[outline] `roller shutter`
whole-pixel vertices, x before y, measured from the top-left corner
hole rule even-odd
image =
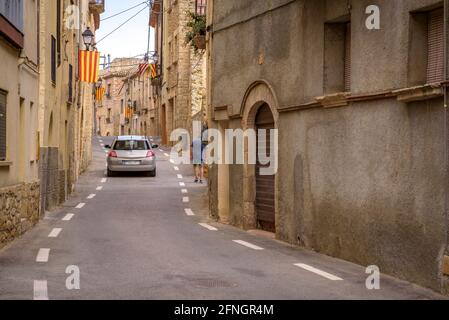
[[[256,168],[256,201],[255,205],[258,223],[260,228],[267,231],[274,232],[275,230],[275,175],[260,175],[260,168],[267,167],[270,165],[261,165],[258,160]],[[260,108],[256,117],[257,141],[257,145],[259,149],[259,140],[263,143],[260,139],[264,139],[266,147],[266,151],[261,149],[261,153],[265,151],[268,156],[271,152],[270,147],[270,135],[268,131],[266,133],[266,138],[260,136],[258,131],[261,129],[266,130],[274,129],[274,118],[268,105],[265,105]]]
[[[441,82],[444,78],[444,34],[443,9],[439,9],[430,12],[428,22],[428,55],[427,78],[427,82],[430,83]]]

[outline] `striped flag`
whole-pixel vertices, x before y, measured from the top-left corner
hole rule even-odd
[[[100,57],[100,53],[96,51],[88,51],[80,50],[79,55],[79,76],[81,82],[92,83],[96,83],[98,79],[99,67]]]
[[[104,87],[100,87],[96,89],[96,101],[99,102],[103,101],[103,100],[105,93],[105,89]]]
[[[147,69],[148,69],[149,65],[148,63],[141,63],[143,64],[139,64],[139,66],[138,73],[139,77],[143,75]]]
[[[150,66],[151,74],[151,78],[154,79],[157,77],[157,71],[156,64],[151,64]]]

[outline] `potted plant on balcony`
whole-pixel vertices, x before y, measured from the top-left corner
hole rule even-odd
[[[188,12],[189,18],[187,25],[188,31],[186,34],[186,43],[191,45],[196,52],[200,50],[204,50],[206,47],[206,16],[192,12]]]
[[[159,75],[157,76],[156,77],[151,79],[151,84],[153,87],[157,87],[161,85],[160,77]]]

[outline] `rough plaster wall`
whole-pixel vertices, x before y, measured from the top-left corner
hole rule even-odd
[[[441,98],[426,102],[414,103],[407,105],[391,100],[353,105],[349,107],[325,111],[319,110],[281,116],[280,146],[291,146],[283,149],[280,155],[280,210],[283,214],[278,222],[279,237],[289,242],[301,244],[320,252],[366,265],[377,264],[383,272],[395,275],[439,290],[438,263],[446,243],[446,223],[444,215],[444,141]]]
[[[447,223],[444,211],[444,149],[441,99],[407,104],[392,99],[357,103],[348,107],[328,110],[320,109],[280,114],[280,131],[279,208],[278,237],[292,243],[297,243],[316,250],[362,264],[378,264],[382,271],[436,289],[440,289],[439,264],[446,245]],[[223,0],[214,2],[214,32],[212,107],[230,106],[231,114],[239,114],[246,89],[257,80],[267,80],[272,87],[281,107],[295,106],[309,101],[323,93],[323,44],[316,39],[323,39],[324,23],[347,13],[347,1],[297,1],[282,9],[267,13],[241,24],[231,25],[286,1],[251,1]],[[372,3],[368,1],[353,1],[352,21],[354,30],[353,91],[363,93],[406,85],[408,26],[408,12],[442,2],[437,0],[406,0],[400,1],[377,1],[387,15],[383,17],[382,31],[376,33],[365,30],[364,6]],[[233,165],[230,169],[231,223],[243,227],[242,168]]]

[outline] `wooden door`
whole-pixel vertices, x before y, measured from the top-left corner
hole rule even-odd
[[[275,232],[275,175],[261,175],[260,169],[264,167],[269,167],[269,165],[263,165],[259,163],[259,156],[256,167],[256,200],[255,204],[258,226],[263,230]],[[257,151],[266,152],[267,157],[271,153],[270,146],[270,132],[267,131],[275,128],[273,115],[268,105],[264,104],[259,110],[256,116],[257,144]],[[266,132],[265,137],[261,136],[258,131],[262,129]],[[259,149],[259,144],[266,145],[266,149],[262,148],[262,150]]]

